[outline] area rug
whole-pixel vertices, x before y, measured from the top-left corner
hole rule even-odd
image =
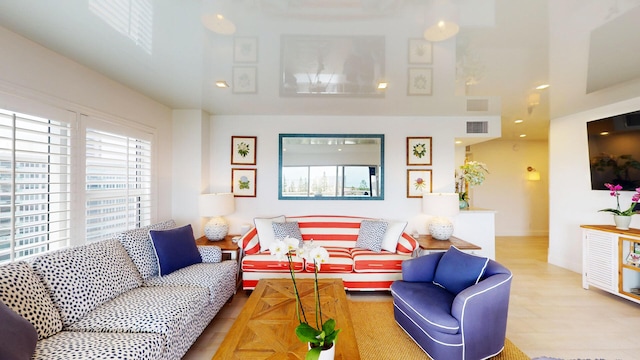
[[[393,303],[389,301],[366,302],[349,300],[349,308],[361,357],[364,360],[413,359],[430,359],[418,346],[395,322],[393,314]],[[493,359],[500,360],[527,360],[531,359],[507,339],[505,345],[505,349]],[[384,342],[384,346],[380,346],[380,339],[392,340]]]

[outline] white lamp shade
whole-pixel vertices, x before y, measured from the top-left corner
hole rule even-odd
[[[233,213],[235,210],[235,202],[233,193],[213,193],[211,194],[204,194],[200,195],[199,204],[199,211],[201,216],[206,217],[214,217],[227,215]]]
[[[434,216],[451,217],[459,214],[459,195],[456,193],[423,193],[422,212],[428,215]]]

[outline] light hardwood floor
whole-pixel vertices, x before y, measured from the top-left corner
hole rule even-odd
[[[565,359],[586,359],[629,360],[640,359],[640,342],[634,326],[640,323],[640,304],[636,304],[596,289],[584,290],[581,286],[581,275],[547,263],[548,237],[497,237],[496,242],[496,259],[510,269],[514,274],[511,293],[507,337],[531,358],[542,356]],[[188,360],[207,360],[211,359],[246,301],[247,295],[241,291],[221,311],[212,321],[183,359]],[[350,293],[349,297],[354,300],[374,301],[390,296],[386,294]]]

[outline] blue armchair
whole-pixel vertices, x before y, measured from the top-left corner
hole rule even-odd
[[[447,252],[430,254],[404,261],[402,267],[403,279],[394,282],[390,287],[393,298],[395,320],[433,360],[453,360],[457,359],[472,360],[486,359],[496,355],[504,349],[508,308],[512,275],[510,271],[495,261],[464,253],[452,246]]]

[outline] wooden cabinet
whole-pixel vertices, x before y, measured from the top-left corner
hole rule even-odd
[[[583,288],[587,289],[593,286],[632,301],[640,303],[640,230],[636,229],[624,230],[618,230],[614,226],[604,225],[583,225],[583,267],[582,280]]]

